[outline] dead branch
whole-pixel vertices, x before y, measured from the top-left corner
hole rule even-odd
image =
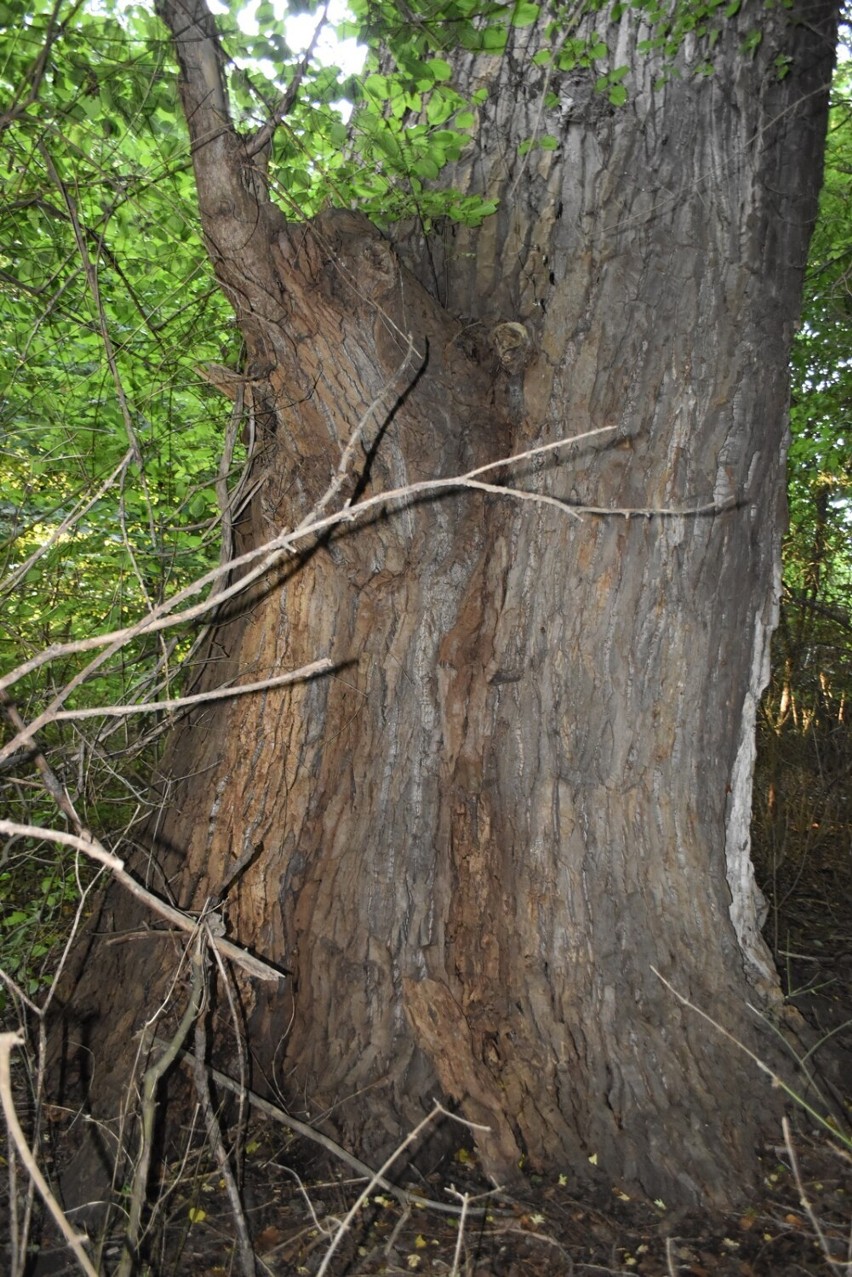
[[[485,1130],[489,1129],[452,1114],[438,1102],[434,1100],[432,1110],[406,1136],[385,1161],[377,1172],[372,1172],[368,1183],[340,1224],[317,1272],[316,1277],[325,1277],[332,1258],[358,1212],[377,1186],[383,1184],[386,1173],[403,1152],[418,1139],[423,1130],[439,1115],[448,1117],[471,1129]]]
[[[462,475],[418,482],[380,493],[324,517],[301,523],[297,529],[286,531],[224,565],[218,565],[148,612],[140,621],[122,629],[65,644],[55,644],[0,679],[0,691],[53,660],[102,649],[99,655],[75,676],[25,730],[0,749],[0,763],[29,743],[34,733],[52,718],[71,693],[84,683],[115,652],[141,634],[150,634],[185,624],[240,593],[296,551],[301,544],[339,525],[351,524],[386,507],[405,504],[444,491],[481,487],[480,476],[496,469],[510,466],[612,433],[616,426],[604,426],[527,450],[480,466]],[[610,509],[602,507],[568,505],[548,496],[519,489],[493,485],[495,494],[556,505],[561,511],[575,517],[584,513],[597,516],[689,518],[719,513],[735,508],[737,500],[701,503],[683,508],[642,507]],[[224,574],[243,568],[250,569],[231,585],[203,601],[174,614],[183,603],[196,596]]]
[[[91,497],[80,502],[76,506],[26,560],[16,568],[2,582],[3,594],[11,593],[24,578],[34,565],[73,527],[78,523],[124,474],[135,457],[134,450],[129,448],[116,468],[100,485]]]
[[[833,1257],[831,1248],[805,1188],[792,1138],[789,1121],[786,1115],[782,1119],[782,1126],[785,1144],[799,1195],[799,1200],[808,1217],[830,1271],[835,1274],[847,1274],[851,1266],[846,1262],[838,1261]]]
[[[0,1100],[9,1132],[21,1161],[35,1184],[55,1222],[71,1248],[82,1270],[90,1277],[99,1277],[83,1247],[88,1238],[83,1234],[76,1233],[50,1189],[27,1143],[16,1114],[11,1088],[10,1058],[12,1047],[25,1044],[21,1033],[0,1033]]]
[[[202,1006],[204,989],[201,977],[203,958],[200,948],[198,929],[196,947],[192,955],[193,971],[189,1001],[173,1037],[157,1060],[146,1070],[143,1081],[140,1118],[141,1122],[139,1157],[133,1176],[128,1220],[123,1251],[116,1277],[131,1277],[136,1261],[143,1207],[146,1197],[154,1137],[154,1127],[157,1107],[156,1092],[159,1082],[174,1062]]]
[[[193,980],[203,987],[204,1003],[195,1021],[194,1081],[206,1127],[208,1139],[225,1185],[233,1216],[236,1231],[238,1261],[243,1277],[255,1277],[254,1255],[244,1210],[239,1190],[225,1146],[220,1123],[213,1106],[206,1066],[207,1041],[204,1012],[208,996],[204,949],[200,946],[198,963],[193,972]],[[202,938],[212,942],[211,929],[205,924],[202,929]]]
[[[137,882],[126,870],[123,861],[108,851],[87,831],[76,834],[0,819],[0,833],[16,836],[29,837],[70,846],[109,868],[116,880],[154,912],[180,930],[192,935],[196,932],[197,922]],[[224,937],[214,936],[211,942],[222,957],[234,962],[256,978],[270,982],[285,979],[286,973],[257,958]]]
[[[681,1004],[694,1012],[726,1040],[747,1056],[761,1072],[770,1078],[772,1085],[782,1091],[801,1108],[823,1129],[852,1149],[852,1137],[839,1132],[833,1124],[813,1106],[759,1056],[722,1025],[676,989],[652,964],[650,969]],[[750,1010],[759,1015],[755,1008],[749,1006]]]
[[[219,1086],[237,1096],[243,1096],[253,1108],[290,1129],[296,1134],[317,1144],[376,1186],[390,1193],[404,1206],[433,1210],[444,1214],[461,1215],[461,1209],[448,1203],[423,1197],[403,1189],[384,1177],[321,1131],[293,1117],[284,1110],[245,1087],[224,1073],[208,1064],[204,1064],[210,1076]],[[473,1129],[486,1129],[467,1122],[436,1104],[440,1113]],[[181,1054],[187,1066],[195,1068],[195,1057],[185,1049]],[[477,1210],[468,1213],[483,1214],[484,1210]],[[434,1110],[429,1115],[430,1119],[436,1115]],[[164,1045],[160,1038],[153,1040]]]
[[[191,706],[288,685],[298,681],[307,680],[334,669],[334,663],[328,658],[322,658],[288,674],[273,677],[249,684],[225,685],[208,692],[162,701],[143,702],[138,704],[95,707],[78,710],[60,711],[54,715],[52,721],[73,721],[101,717],[124,717],[158,711],[171,712]]]

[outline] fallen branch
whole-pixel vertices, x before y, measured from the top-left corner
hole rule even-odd
[[[295,529],[286,531],[224,565],[220,564],[148,612],[141,620],[123,629],[66,644],[55,644],[0,679],[0,691],[49,662],[66,656],[102,649],[97,657],[75,675],[26,729],[0,749],[0,763],[31,742],[35,733],[46,723],[54,720],[60,707],[77,688],[85,683],[107,659],[136,637],[185,624],[240,593],[296,552],[302,543],[336,527],[355,522],[388,507],[458,489],[476,489],[511,498],[557,506],[561,512],[576,518],[586,514],[600,517],[693,518],[718,514],[737,508],[737,498],[695,504],[688,507],[649,507],[615,508],[575,505],[538,493],[485,482],[480,476],[495,470],[520,463],[615,431],[616,426],[604,426],[527,450],[475,468],[465,474],[410,484],[383,492],[321,518],[309,518]],[[174,610],[225,574],[245,567],[250,569],[226,588],[176,614]]]
[[[159,1058],[146,1070],[143,1081],[141,1107],[141,1124],[139,1157],[133,1177],[124,1248],[116,1277],[130,1277],[136,1265],[143,1207],[145,1202],[154,1140],[154,1129],[157,1105],[156,1092],[160,1081],[173,1063],[201,1009],[204,992],[203,977],[203,959],[199,935],[196,948],[191,957],[193,965],[190,999],[172,1040],[166,1045]]]
[[[368,1182],[340,1224],[317,1272],[316,1277],[324,1277],[334,1254],[356,1215],[376,1187],[386,1185],[385,1174],[405,1149],[415,1142],[421,1133],[437,1115],[443,1115],[471,1129],[486,1130],[490,1129],[467,1121],[449,1112],[439,1102],[435,1101],[432,1109],[395,1149],[385,1161],[378,1171],[372,1173]],[[470,1213],[464,1206],[453,1211],[463,1216]]]
[[[213,1104],[206,1065],[207,1043],[204,1008],[195,1020],[195,1062],[193,1072],[195,1086],[207,1132],[207,1136],[226,1189],[232,1212],[236,1234],[236,1257],[243,1277],[255,1277],[255,1263],[253,1249],[239,1189],[225,1146],[220,1123]],[[207,961],[206,954],[200,949],[198,957],[198,965],[193,974],[193,981],[203,988],[205,1006],[209,997],[206,974],[202,963]],[[210,928],[205,926],[202,930],[202,936],[210,940]]]
[[[432,1210],[457,1216],[462,1215],[462,1208],[440,1201],[423,1197],[399,1187],[383,1176],[383,1170],[392,1163],[402,1148],[397,1149],[388,1163],[378,1173],[332,1139],[308,1124],[293,1117],[284,1110],[250,1090],[243,1087],[228,1075],[205,1063],[204,1067],[217,1085],[237,1096],[243,1095],[251,1106],[299,1135],[321,1146],[333,1156],[370,1181],[371,1189],[377,1186],[390,1193],[404,1206]],[[437,1104],[424,1121],[428,1122],[439,1112],[474,1129],[474,1124],[468,1123]],[[187,1066],[194,1069],[197,1059],[190,1051],[182,1050],[181,1055]],[[422,1122],[407,1139],[406,1146],[423,1127]],[[468,1209],[466,1213],[480,1215],[486,1213],[483,1209]],[[163,1039],[155,1038],[154,1043],[165,1045]]]
[[[136,881],[126,870],[123,861],[108,851],[87,831],[76,834],[0,819],[0,832],[14,836],[30,837],[73,847],[85,855],[110,869],[115,879],[133,895],[178,929],[191,934],[196,933],[197,921],[168,903]],[[286,978],[286,973],[255,957],[239,946],[223,937],[214,935],[211,939],[212,944],[222,957],[234,962],[256,978],[266,981],[278,981]]]
[[[11,1087],[10,1057],[13,1046],[24,1046],[24,1040],[20,1032],[0,1033],[0,1101],[11,1138],[23,1164],[39,1192],[52,1217],[68,1243],[83,1271],[90,1277],[99,1277],[83,1247],[88,1238],[75,1232],[58,1202],[52,1193],[27,1143],[15,1109]]]
[[[782,1119],[782,1126],[785,1144],[799,1195],[800,1204],[806,1213],[817,1238],[824,1257],[832,1274],[847,1274],[850,1269],[850,1263],[833,1258],[831,1247],[806,1191],[791,1134],[790,1123],[785,1115]]]

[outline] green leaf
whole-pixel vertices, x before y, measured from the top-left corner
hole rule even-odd
[[[415,161],[412,167],[415,173],[424,178],[429,179],[434,179],[439,176],[441,165],[432,157],[427,155],[421,157]]]
[[[510,20],[512,26],[522,28],[533,24],[538,18],[540,11],[540,7],[538,4],[530,3],[526,0],[517,0],[513,9]]]
[[[482,199],[474,196],[461,199],[455,204],[450,206],[448,211],[451,219],[473,227],[479,226],[484,219],[497,211],[498,201]]]
[[[4,916],[1,921],[3,926],[9,927],[13,927],[29,921],[29,915],[20,910],[16,910]]]
[[[507,40],[507,30],[502,26],[488,26],[481,32],[481,47],[483,51],[496,54],[504,51]]]
[[[426,108],[426,118],[431,125],[438,125],[447,121],[454,112],[457,99],[448,95],[438,88],[430,95]]]
[[[373,73],[367,77],[364,83],[364,89],[368,95],[379,101],[386,101],[390,96],[390,83],[387,76],[377,73]]]
[[[784,79],[789,73],[792,67],[793,59],[788,55],[779,53],[775,58],[773,64],[776,72],[776,76],[779,81]]]
[[[451,79],[453,75],[453,68],[445,59],[435,58],[429,60],[427,64],[433,76],[436,81],[446,81]]]

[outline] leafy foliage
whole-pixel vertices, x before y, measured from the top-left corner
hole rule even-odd
[[[789,925],[801,930],[791,947],[807,953],[810,942],[791,913],[800,881],[838,884],[829,894],[835,901],[847,895],[852,814],[848,800],[852,778],[852,737],[849,730],[849,707],[852,696],[852,322],[852,226],[848,215],[852,196],[852,67],[842,62],[835,81],[819,217],[811,246],[801,327],[793,351],[793,397],[789,479],[790,527],[785,548],[781,621],[774,640],[772,681],[763,705],[755,805],[755,845],[757,858],[773,898],[773,939],[786,944]]]
[[[521,0],[510,5],[494,0],[416,0],[403,6],[395,0],[350,0],[350,16],[336,26],[337,37],[358,39],[367,52],[363,75],[351,75],[334,66],[299,68],[287,45],[285,26],[268,0],[264,0],[252,11],[258,34],[246,37],[240,26],[245,10],[234,0],[229,19],[219,25],[233,62],[229,85],[240,123],[250,127],[264,121],[298,73],[300,88],[297,103],[275,137],[270,169],[274,193],[290,218],[310,217],[327,205],[356,206],[382,226],[414,216],[427,226],[438,216],[477,226],[496,209],[495,201],[455,191],[438,182],[445,166],[457,160],[474,135],[488,89],[481,88],[466,99],[452,84],[454,57],[503,54],[510,30],[541,23],[547,44],[532,57],[533,64],[562,72],[593,71],[595,89],[617,107],[628,101],[627,65],[614,65],[607,41],[579,34],[579,21],[585,12],[607,6],[600,0],[547,7]],[[665,52],[665,76],[674,73],[674,60],[688,36],[705,54],[695,62],[695,74],[712,74],[712,54],[723,28],[739,12],[739,0],[691,0],[671,6],[652,0],[613,1],[609,9],[614,31],[624,15],[650,33],[640,44],[641,50]],[[557,140],[546,136],[522,142],[523,149],[555,149]],[[750,53],[761,43],[758,29],[744,36]]]
[[[7,122],[3,141],[8,172],[0,212],[5,303],[0,331],[4,370],[0,416],[3,435],[1,529],[5,572],[11,575],[78,505],[89,501],[130,450],[139,455],[125,465],[115,486],[49,547],[28,573],[26,594],[14,589],[5,600],[0,649],[4,661],[92,630],[122,625],[144,602],[160,600],[177,580],[197,571],[208,555],[203,528],[215,510],[214,480],[221,448],[209,391],[202,391],[194,361],[222,354],[230,343],[227,310],[212,283],[193,215],[192,186],[172,71],[160,33],[142,45],[116,18],[79,10],[62,32],[62,56],[54,39],[52,65],[39,83],[38,100]],[[51,10],[17,16],[0,89],[5,99],[21,101],[33,62],[50,36]]]
[[[196,223],[192,180],[170,53],[160,26],[146,10],[117,13],[77,6],[59,27],[52,6],[9,4],[0,11],[0,100],[4,178],[0,207],[0,271],[4,300],[0,320],[0,667],[7,670],[44,649],[125,625],[203,569],[218,552],[215,482],[222,449],[223,403],[194,370],[198,360],[236,356],[227,307],[213,283]],[[66,723],[49,725],[39,740],[85,819],[103,828],[123,825],[134,797],[132,764],[118,761],[137,740],[136,733],[103,721],[86,734]],[[36,959],[53,938],[51,918],[79,893],[77,880],[35,845],[7,848],[0,877],[3,955],[14,971],[38,971]],[[68,703],[78,708],[136,700],[153,680],[168,681],[176,652],[161,640],[138,641],[76,690]],[[80,658],[69,656],[18,682],[13,692],[24,717],[30,717],[77,673]],[[3,785],[4,814],[38,824],[56,820],[52,801],[26,776]]]
[[[848,63],[841,65],[836,78],[827,147],[825,178],[818,221],[811,248],[801,329],[794,348],[790,501],[791,529],[787,558],[787,583],[794,593],[818,591],[824,600],[852,611],[852,355],[852,229],[848,213],[852,199],[852,71]]]

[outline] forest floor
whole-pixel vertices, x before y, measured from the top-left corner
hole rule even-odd
[[[527,1198],[510,1202],[494,1198],[485,1216],[469,1217],[460,1229],[458,1219],[426,1209],[406,1210],[386,1192],[374,1191],[328,1265],[329,1275],[457,1274],[461,1277],[534,1277],[541,1274],[642,1274],[646,1277],[717,1274],[733,1277],[785,1277],[789,1274],[825,1273],[849,1271],[852,1213],[852,1167],[825,1143],[797,1134],[793,1149],[816,1226],[803,1208],[785,1144],[766,1149],[763,1190],[741,1214],[722,1217],[696,1212],[671,1212],[605,1187],[579,1192],[568,1183],[531,1181]],[[300,1189],[292,1170],[293,1150],[267,1129],[252,1134],[256,1147],[246,1181],[247,1212],[259,1273],[277,1277],[316,1274],[339,1226],[362,1186],[338,1177],[306,1173]],[[174,1227],[165,1231],[165,1248],[154,1272],[220,1277],[241,1271],[234,1255],[234,1232],[225,1194],[217,1175],[196,1181],[171,1204]],[[431,1197],[459,1201],[446,1190],[451,1180],[456,1193],[481,1194],[488,1189],[477,1177],[475,1166],[459,1164],[452,1171],[440,1170],[417,1188]]]
[[[342,1221],[364,1188],[343,1166],[319,1159],[319,1150],[266,1117],[252,1117],[246,1132],[243,1198],[257,1277],[312,1277],[322,1270],[325,1277],[420,1274],[448,1277],[535,1277],[540,1274],[640,1274],[644,1277],[705,1277],[790,1277],[794,1274],[852,1274],[852,1156],[801,1114],[791,1114],[793,1132],[789,1146],[782,1132],[762,1152],[762,1183],[741,1212],[724,1217],[700,1211],[675,1212],[602,1183],[573,1182],[570,1168],[554,1180],[531,1177],[523,1196],[510,1200],[490,1193],[473,1156],[463,1149],[423,1180],[405,1185],[410,1192],[458,1207],[464,1195],[478,1199],[464,1219],[426,1207],[404,1205],[382,1188],[372,1189],[323,1270],[322,1266]],[[797,878],[794,891],[787,891],[769,923],[789,997],[816,1032],[813,1061],[826,1066],[852,1119],[852,866],[845,864]],[[233,1219],[221,1175],[200,1160],[196,1167],[171,1168],[148,1263],[136,1271],[154,1277],[223,1277],[242,1274]],[[68,1247],[47,1223],[33,1270],[35,1277],[79,1273]],[[121,1239],[106,1238],[97,1271],[115,1272]],[[55,1166],[63,1162],[64,1121],[52,1128]],[[0,1186],[0,1240],[9,1211],[6,1185]]]
[[[372,1191],[327,1267],[328,1277],[417,1274],[463,1277],[535,1277],[542,1274],[641,1274],[646,1277],[723,1275],[727,1277],[787,1277],[795,1274],[850,1273],[852,1256],[852,1162],[827,1139],[799,1130],[793,1135],[794,1167],[780,1130],[778,1143],[763,1150],[763,1185],[741,1213],[723,1216],[697,1211],[672,1211],[606,1186],[572,1185],[567,1175],[550,1182],[532,1177],[526,1197],[512,1201],[492,1196],[484,1215],[471,1214],[465,1221],[427,1208],[406,1208],[381,1188]],[[317,1274],[340,1224],[365,1185],[320,1162],[267,1121],[250,1125],[243,1194],[258,1276],[297,1277]],[[137,1271],[162,1276],[228,1277],[241,1274],[232,1215],[222,1180],[215,1171],[188,1173],[185,1166],[163,1213],[150,1266]],[[407,1188],[430,1198],[458,1204],[460,1193],[475,1198],[488,1191],[473,1162],[463,1158]],[[35,1275],[79,1273],[66,1245],[47,1227]],[[107,1241],[98,1272],[114,1273],[120,1250],[119,1237]],[[803,1188],[811,1210],[802,1207]]]

